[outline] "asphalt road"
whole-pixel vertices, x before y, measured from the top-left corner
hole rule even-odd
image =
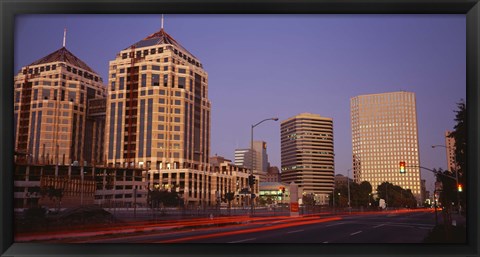
[[[148,232],[119,235],[112,235],[69,241],[67,242],[112,243],[421,243],[424,238],[435,224],[434,212],[424,211],[418,212],[401,212],[368,214],[332,215],[293,218],[285,217],[273,217],[269,219],[261,219],[220,226],[181,230]]]
[[[236,235],[218,238],[212,238],[203,240],[191,241],[189,242],[210,243],[421,243],[423,239],[434,225],[433,213],[405,213],[407,214],[369,215],[344,216],[341,220],[315,224],[304,225],[269,231]]]

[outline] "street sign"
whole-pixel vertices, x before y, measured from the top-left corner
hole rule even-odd
[[[298,202],[293,202],[291,203],[290,204],[290,211],[295,213],[299,212],[299,206]]]

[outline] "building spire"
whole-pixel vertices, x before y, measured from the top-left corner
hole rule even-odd
[[[66,34],[67,30],[65,26],[64,30],[63,43],[63,47],[67,46],[66,45]]]
[[[162,13],[161,20],[161,30],[165,29],[164,28],[164,16]]]

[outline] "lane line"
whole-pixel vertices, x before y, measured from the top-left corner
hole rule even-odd
[[[294,230],[296,231],[291,231],[287,232],[287,234],[296,233],[304,231],[305,230]]]
[[[240,240],[229,242],[230,243],[238,243],[248,241],[256,240],[256,238],[250,238],[248,239]]]
[[[385,224],[381,224],[376,226],[372,227],[374,228],[376,228],[380,227],[385,226]]]
[[[352,236],[360,233],[363,231],[359,231],[349,234]]]
[[[327,225],[325,226],[328,227],[339,225],[345,224],[345,222],[341,222],[343,223],[338,223]]]

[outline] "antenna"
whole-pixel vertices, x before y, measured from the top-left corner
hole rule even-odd
[[[64,29],[63,43],[63,47],[67,46],[66,45],[66,34],[67,30],[65,27]]]
[[[161,28],[163,31],[164,27],[164,16],[162,13],[161,22]]]

